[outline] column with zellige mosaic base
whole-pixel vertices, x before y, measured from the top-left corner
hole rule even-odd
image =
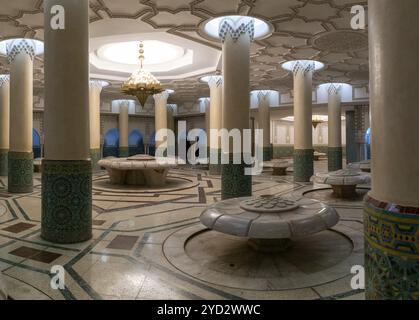
[[[64,0],[44,0],[44,6],[45,54],[44,58],[45,72],[45,112],[44,116],[45,134],[45,157],[42,163],[42,226],[41,234],[42,238],[54,243],[77,243],[92,239],[92,167],[90,157],[89,102],[89,0],[68,1]],[[51,28],[52,9],[53,5],[56,8],[63,8],[65,13],[65,28],[57,30]]]

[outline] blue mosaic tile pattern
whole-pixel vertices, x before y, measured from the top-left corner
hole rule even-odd
[[[92,235],[92,168],[91,161],[56,161],[44,160],[42,166],[42,231],[41,236],[46,240],[56,243],[76,243],[85,241],[91,239]]]
[[[7,149],[0,149],[0,176],[7,176],[8,174],[8,154],[9,150]]]
[[[252,196],[252,175],[245,175],[245,168],[249,166],[245,164],[232,164],[233,155],[230,153],[230,164],[223,164],[222,167],[222,179],[221,177],[222,188],[221,192],[223,200],[234,198]]]
[[[327,151],[328,159],[328,171],[331,172],[337,171],[342,169],[343,167],[343,149],[340,147],[329,147]]]
[[[90,151],[90,155],[92,163],[92,170],[95,171],[100,171],[100,167],[98,164],[101,158],[101,150],[99,149],[91,149]]]
[[[294,150],[294,178],[295,182],[309,182],[314,173],[314,149],[309,149],[307,150]]]
[[[11,193],[29,193],[33,192],[33,173],[34,169],[33,164],[33,152],[8,152],[8,191]]]
[[[365,260],[366,282],[366,298],[372,300],[419,300],[419,208],[406,208],[381,202],[367,196],[364,208]]]

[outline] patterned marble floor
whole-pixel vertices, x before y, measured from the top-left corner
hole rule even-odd
[[[40,174],[35,175],[35,192],[27,195],[11,195],[5,190],[6,179],[0,179],[0,269],[3,273],[10,295],[16,299],[364,299],[363,292],[350,289],[350,266],[363,264],[362,209],[362,195],[365,191],[361,189],[359,198],[352,201],[339,201],[330,196],[331,190],[326,187],[294,183],[291,175],[284,177],[272,177],[269,172],[254,178],[254,195],[277,194],[296,194],[328,202],[337,209],[342,221],[333,229],[295,243],[293,248],[281,255],[270,255],[254,253],[246,244],[245,240],[219,234],[204,229],[198,219],[202,211],[209,205],[220,199],[220,179],[202,170],[184,169],[170,171],[171,184],[163,190],[135,190],[113,188],[106,183],[106,173],[94,175],[94,222],[93,239],[85,243],[70,245],[57,245],[42,240],[40,236],[41,194]],[[50,285],[51,267],[59,264],[65,268],[65,290],[53,290]],[[325,170],[326,162],[316,162],[316,170]]]

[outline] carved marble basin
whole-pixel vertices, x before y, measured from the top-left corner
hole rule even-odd
[[[339,221],[339,216],[335,209],[315,200],[308,199],[303,197],[299,198],[288,198],[273,196],[241,198],[227,200],[219,202],[211,206],[202,213],[200,219],[201,223],[210,229],[223,233],[236,236],[249,238],[249,244],[255,249],[264,252],[271,252],[282,251],[286,249],[292,244],[292,240],[308,236],[328,229],[336,225]]]
[[[285,176],[287,173],[287,169],[293,166],[293,164],[291,161],[283,160],[271,160],[273,161],[269,161],[263,162],[263,167],[266,168],[271,168],[274,170],[273,171],[272,175],[277,176]]]
[[[323,153],[322,153],[315,151],[314,154],[314,159],[315,161],[319,161],[321,157],[322,158],[327,156],[327,154]]]
[[[155,158],[148,155],[138,155],[127,158],[108,158],[99,161],[99,165],[107,170],[109,175],[111,184],[120,185],[146,186],[155,187],[159,187],[164,186],[166,182],[166,178],[170,168],[176,167],[178,163],[177,159],[173,158]]]
[[[363,172],[370,173],[371,171],[371,160],[367,160],[360,162],[356,163],[352,163],[348,165],[348,168],[351,169],[358,169],[362,171]]]
[[[136,156],[128,157],[127,160],[130,161],[156,161],[156,158],[152,156],[148,155],[134,155]]]
[[[370,174],[362,172],[358,170],[354,169],[346,169],[328,173],[317,173],[312,180],[316,183],[323,184],[327,184],[332,186],[335,196],[342,198],[352,198],[356,196],[356,189],[357,185],[363,185],[371,183],[371,178]]]

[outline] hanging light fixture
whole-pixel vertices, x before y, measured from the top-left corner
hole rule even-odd
[[[316,115],[315,114],[312,118],[312,124],[314,129],[316,129],[318,126],[319,125],[325,122],[324,118],[320,116]]]
[[[129,95],[136,96],[141,106],[144,107],[145,104],[149,96],[160,93],[163,91],[161,83],[149,72],[143,69],[143,62],[145,58],[144,44],[141,41],[139,50],[140,56],[139,55],[140,63],[140,69],[133,73],[129,79],[122,85],[122,92]]]

